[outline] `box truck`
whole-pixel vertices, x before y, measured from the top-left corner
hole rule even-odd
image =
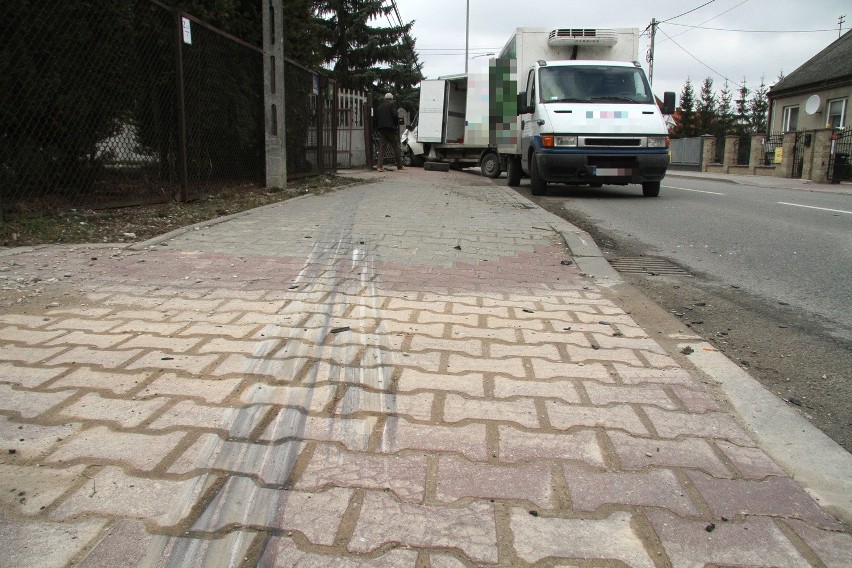
[[[591,186],[641,184],[644,196],[657,196],[669,162],[668,127],[662,115],[674,113],[675,93],[665,93],[662,112],[637,59],[639,29],[518,28],[495,59],[490,60],[488,73],[452,76],[421,82],[420,109],[416,131],[406,132],[404,149],[412,160],[427,159],[463,166],[479,164],[484,174],[495,178],[506,170],[509,186],[519,186],[522,175],[529,175],[532,194],[545,195],[549,182]]]

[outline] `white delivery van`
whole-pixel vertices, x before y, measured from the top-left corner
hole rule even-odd
[[[522,29],[518,30],[500,55],[504,57],[515,55],[524,65],[519,68],[519,95],[517,103],[519,138],[512,149],[510,145],[500,149],[506,156],[510,185],[518,185],[522,171],[529,175],[532,194],[545,195],[549,183],[587,184],[596,187],[606,184],[640,184],[644,196],[657,196],[669,162],[668,128],[642,68],[634,59],[638,50],[638,30],[564,29]],[[674,113],[674,93],[666,93],[663,113]]]
[[[640,184],[645,196],[657,196],[668,165],[668,129],[662,115],[674,113],[674,93],[666,93],[662,114],[637,58],[639,29],[518,28],[495,59],[489,61],[489,73],[451,76],[421,83],[420,112],[416,131],[407,133],[405,150],[417,159],[444,161],[463,166],[480,164],[485,175],[496,177],[506,170],[509,185],[518,186],[524,173],[530,176],[532,194],[545,195],[549,183],[565,183],[598,187],[604,184]]]

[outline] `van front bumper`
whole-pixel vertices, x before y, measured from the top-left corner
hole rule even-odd
[[[664,178],[669,162],[669,152],[615,153],[587,153],[576,151],[541,151],[534,154],[539,174],[544,181],[559,183],[589,183],[622,184],[659,181]]]

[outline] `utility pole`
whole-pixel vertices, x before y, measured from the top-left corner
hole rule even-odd
[[[657,23],[656,19],[652,18],[650,29],[650,45],[648,61],[649,61],[649,82],[652,87],[653,85],[653,74],[654,58],[655,36],[655,31]]]
[[[469,73],[468,72],[468,63],[469,41],[469,6],[470,0],[466,0],[466,36],[465,59],[465,74]]]
[[[840,38],[842,34],[842,26],[844,22],[845,24],[845,15],[841,15],[838,20],[838,24],[839,28],[838,33],[838,38]]]

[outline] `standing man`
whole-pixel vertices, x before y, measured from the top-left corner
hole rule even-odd
[[[384,155],[386,149],[386,145],[390,144],[394,151],[397,166],[397,170],[403,170],[401,155],[399,129],[399,119],[396,105],[392,93],[387,93],[377,110],[377,127],[380,134],[380,140],[378,158],[378,166],[377,171],[381,172],[385,171],[383,167]]]

